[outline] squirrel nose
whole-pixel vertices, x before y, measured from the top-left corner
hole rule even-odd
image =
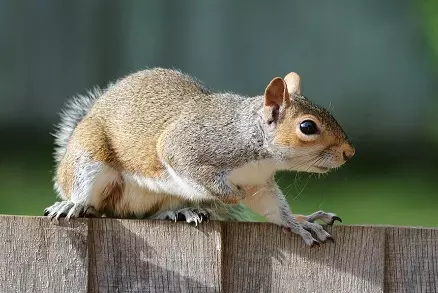
[[[354,155],[355,153],[355,148],[352,146],[348,144],[345,144],[343,147],[343,159],[346,161],[350,160]]]

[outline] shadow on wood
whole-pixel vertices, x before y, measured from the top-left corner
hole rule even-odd
[[[208,222],[197,227],[188,224],[159,221],[108,219],[82,219],[56,225],[45,218],[34,217],[0,216],[0,292],[313,292],[438,292],[438,229],[390,227],[336,226],[331,229],[336,243],[327,243],[318,248],[309,249],[297,235],[282,233],[280,228],[272,224],[258,223]]]
[[[220,254],[221,236],[219,224],[203,225],[198,228],[188,225],[177,225],[167,222],[158,224],[151,221],[106,219],[91,220],[89,234],[90,265],[89,270],[89,292],[217,292],[220,284]]]

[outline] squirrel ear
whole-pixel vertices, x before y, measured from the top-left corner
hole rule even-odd
[[[288,106],[290,103],[289,95],[287,85],[284,80],[279,77],[276,77],[270,82],[265,91],[264,97],[265,115],[269,124],[278,120],[279,112],[281,107],[283,108]]]
[[[297,73],[293,72],[290,72],[290,73],[286,75],[284,79],[288,89],[289,94],[297,94],[297,95],[301,94],[301,82],[300,77]]]
[[[270,82],[265,91],[264,98],[265,96],[265,106],[270,107],[276,106],[279,107],[283,105],[284,107],[283,103],[287,103],[289,102],[289,98],[287,84],[280,77],[276,77]]]

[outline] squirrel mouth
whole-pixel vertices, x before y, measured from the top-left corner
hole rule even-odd
[[[318,166],[314,166],[314,168],[315,168],[322,172],[326,172],[329,171],[330,168],[326,167]]]

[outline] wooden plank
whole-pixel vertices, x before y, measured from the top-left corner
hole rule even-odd
[[[385,287],[388,293],[397,292],[404,292],[409,293],[424,292],[433,293],[438,292],[438,229],[434,229],[406,227],[390,227],[386,229],[386,266]]]
[[[383,292],[384,252],[384,229],[382,228],[336,226],[331,233],[337,243],[327,243],[318,248],[312,248],[306,247],[297,235],[283,233],[279,227],[269,224],[241,223],[225,223],[224,231],[225,235],[224,253],[223,284],[224,292],[346,292],[350,293],[355,292]]]
[[[176,223],[161,221],[127,220],[109,219],[93,219],[90,228],[90,261],[89,292],[220,292],[221,278],[221,228],[220,223],[211,222],[202,224],[198,227],[184,223]]]
[[[47,218],[37,217],[2,216],[0,220],[0,292],[87,292],[88,259],[87,250],[87,219],[76,220],[69,224],[62,221],[60,225],[52,224]]]
[[[0,216],[0,292],[313,292],[438,292],[438,229],[390,227],[336,226],[332,232],[336,243],[327,243],[318,248],[309,249],[297,235],[282,233],[280,227],[264,223],[228,223],[214,222],[204,223],[198,227],[184,223],[174,223],[159,221],[104,219],[82,219],[56,225],[41,217]]]

